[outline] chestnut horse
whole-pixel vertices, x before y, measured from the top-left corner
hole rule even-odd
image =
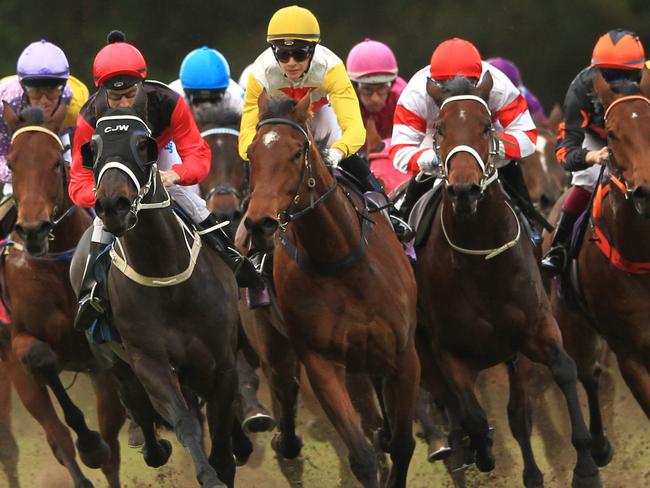
[[[530,442],[531,422],[528,400],[521,375],[515,362],[518,353],[548,366],[566,399],[572,426],[572,442],[578,454],[573,486],[590,487],[600,486],[599,472],[591,453],[591,438],[583,419],[576,388],[576,370],[574,362],[562,347],[562,339],[543,286],[532,245],[522,234],[519,219],[506,199],[497,180],[497,171],[494,165],[497,143],[489,106],[492,78],[488,72],[476,88],[465,78],[455,79],[444,88],[430,81],[426,90],[440,108],[437,122],[436,145],[441,163],[440,176],[445,182],[441,204],[437,211],[426,243],[417,248],[418,322],[428,340],[427,361],[422,360],[423,375],[428,378],[434,393],[441,394],[450,416],[452,447],[459,445],[462,429],[469,435],[471,448],[475,453],[477,467],[482,471],[491,471],[494,465],[488,421],[475,396],[475,381],[480,370],[508,361],[511,394],[508,412],[510,427],[521,448],[524,461],[524,482],[527,487],[543,485],[543,476],[535,462]],[[441,375],[443,383],[435,381]]]
[[[587,314],[569,310],[564,302],[554,294],[554,309],[567,343],[567,349],[573,353],[579,367],[580,377],[588,393],[592,434],[603,445],[602,462],[606,463],[611,456],[601,420],[598,392],[598,335],[602,336],[615,354],[623,377],[645,414],[650,417],[650,255],[648,248],[650,241],[650,71],[644,70],[639,93],[625,96],[613,92],[606,81],[599,75],[593,80],[594,90],[606,110],[605,125],[610,156],[607,167],[611,176],[605,178],[597,191],[589,229],[585,233],[577,260],[578,277]]]
[[[16,441],[11,430],[11,383],[6,368],[2,362],[0,362],[0,464],[2,464],[7,480],[8,488],[20,488],[17,469],[18,461],[18,449]],[[4,324],[0,323],[0,342],[5,341],[3,328]],[[7,347],[7,344],[2,344],[0,349]],[[7,343],[9,338],[6,337]],[[9,332],[7,329],[7,337]]]
[[[412,269],[387,220],[377,213],[369,216],[361,199],[353,196],[336,183],[319,154],[308,128],[310,97],[306,96],[297,103],[293,100],[271,100],[269,105],[264,94],[260,99],[261,118],[256,135],[248,151],[251,167],[251,198],[244,223],[251,235],[253,248],[267,252],[274,249],[276,231],[280,230],[278,238],[283,244],[274,251],[273,276],[279,309],[283,316],[287,334],[299,358],[304,365],[314,391],[326,413],[348,448],[352,471],[364,487],[378,487],[376,454],[365,437],[346,386],[346,371],[369,373],[382,380],[390,429],[383,432],[393,462],[388,487],[404,487],[414,447],[412,424],[419,377],[419,362],[414,344],[416,291]]]
[[[111,488],[119,488],[119,445],[117,437],[125,418],[112,377],[98,365],[83,334],[73,329],[77,301],[69,281],[70,258],[81,236],[91,223],[90,215],[72,204],[67,192],[68,168],[62,156],[63,146],[57,134],[67,108],[63,104],[48,121],[39,109],[28,109],[18,117],[5,102],[3,117],[8,127],[14,132],[8,155],[12,171],[13,195],[17,208],[17,221],[14,234],[15,245],[9,248],[5,264],[5,280],[12,313],[11,348],[5,348],[2,355],[15,388],[25,407],[44,429],[50,446],[57,460],[68,469],[76,488],[93,486],[80,469],[75,459],[75,451],[69,431],[60,421],[50,399],[46,386],[54,393],[64,413],[65,422],[78,436],[77,446],[83,463],[92,468],[102,468]],[[89,371],[96,390],[99,425],[102,436],[88,428],[81,410],[71,401],[57,374],[62,370]]]
[[[103,103],[94,138],[84,150],[84,164],[93,167],[96,184],[96,211],[107,230],[116,236],[108,279],[108,291],[111,303],[113,321],[125,349],[122,356],[129,364],[118,361],[115,369],[123,401],[137,424],[142,428],[145,442],[143,450],[145,460],[151,467],[165,464],[170,454],[171,444],[156,439],[154,423],[158,415],[173,428],[181,444],[187,448],[194,463],[198,481],[204,488],[233,487],[235,472],[231,432],[235,424],[232,405],[237,386],[235,360],[238,314],[237,306],[238,290],[234,275],[215,251],[202,245],[201,238],[175,215],[155,164],[159,152],[146,122],[139,114],[147,113],[146,94],[138,92],[133,107],[110,109]],[[205,399],[212,443],[209,459],[203,450],[201,425],[191,412],[181,387]],[[74,283],[81,281],[75,272]]]

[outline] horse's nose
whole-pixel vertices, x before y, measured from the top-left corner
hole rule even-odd
[[[20,238],[24,241],[31,240],[39,241],[44,240],[51,230],[51,222],[42,220],[41,221],[17,223],[15,229]]]
[[[275,219],[270,217],[263,217],[258,221],[254,221],[249,217],[247,217],[244,222],[246,229],[250,231],[259,231],[263,234],[268,236],[273,234],[277,230],[279,226],[279,222]]]
[[[635,200],[646,200],[650,198],[650,187],[645,185],[640,185],[633,191],[632,196]]]
[[[475,199],[479,197],[481,193],[481,188],[479,185],[471,183],[473,184],[463,184],[449,185],[447,188],[448,195],[453,198],[457,198],[461,199],[465,198],[469,200]]]
[[[102,196],[96,199],[95,210],[98,215],[107,214],[105,213],[126,214],[131,208],[131,203],[128,198],[121,196],[117,196],[113,197],[109,196]]]

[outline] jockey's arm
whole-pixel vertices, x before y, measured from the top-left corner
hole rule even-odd
[[[93,171],[83,166],[83,160],[81,150],[82,145],[90,141],[95,129],[84,118],[80,113],[77,117],[77,121],[74,139],[73,137],[72,162],[70,172],[70,180],[68,189],[70,198],[77,205],[86,208],[92,208],[95,204],[94,181]]]
[[[339,63],[327,71],[323,80],[323,86],[336,115],[338,123],[342,131],[341,138],[330,146],[342,152],[344,158],[356,153],[365,143],[366,132],[361,115],[359,101],[343,64]]]
[[[251,143],[256,133],[256,127],[259,120],[259,114],[258,101],[264,89],[260,82],[251,73],[249,76],[244,97],[240,130],[239,143],[239,153],[243,160],[248,160],[247,151],[248,147]]]
[[[590,113],[589,108],[585,106],[584,100],[587,98],[577,93],[578,89],[578,85],[575,81],[571,85],[566,96],[563,110],[565,115],[564,121],[560,124],[558,134],[558,142],[556,148],[556,156],[558,161],[564,169],[571,172],[585,169],[589,167],[586,161],[586,156],[589,151],[581,146],[585,138],[585,128],[589,125]]]
[[[507,86],[504,91],[502,100],[498,102],[498,107],[493,114],[493,118],[503,128],[498,137],[504,147],[501,156],[506,160],[517,160],[528,156],[534,153],[538,133],[528,109],[528,105],[524,97],[514,85],[507,80]]]

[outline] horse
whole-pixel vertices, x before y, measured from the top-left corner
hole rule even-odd
[[[574,474],[574,486],[600,486],[599,472],[591,453],[591,438],[583,419],[576,388],[576,368],[572,358],[563,350],[561,336],[544,289],[531,241],[522,237],[522,224],[497,181],[498,174],[494,161],[498,143],[488,104],[493,79],[488,72],[476,87],[468,79],[458,78],[441,87],[430,81],[427,85],[427,92],[440,108],[436,125],[435,146],[441,163],[438,176],[444,180],[441,204],[437,209],[425,243],[417,246],[418,326],[426,343],[422,345],[422,372],[435,396],[441,398],[450,417],[450,433],[452,448],[459,446],[466,431],[477,467],[484,472],[491,471],[495,465],[488,421],[473,392],[479,371],[503,362],[508,362],[511,395],[508,410],[510,429],[520,446],[524,462],[523,479],[526,487],[543,485],[543,476],[535,462],[530,442],[531,422],[529,403],[523,379],[516,362],[518,353],[547,365],[566,399],[572,426],[572,443],[578,454]]]
[[[269,99],[264,95],[259,98],[260,120],[255,137],[248,150],[251,167],[251,197],[244,224],[251,237],[253,248],[265,252],[274,250],[276,230],[281,244],[274,252],[273,280],[286,332],[297,355],[305,367],[313,389],[327,415],[348,448],[350,465],[355,476],[365,488],[378,487],[376,455],[363,433],[346,385],[346,371],[369,373],[382,381],[387,414],[382,436],[393,463],[388,483],[389,487],[403,487],[414,448],[412,423],[419,379],[419,362],[415,348],[415,282],[411,267],[387,219],[379,214],[370,216],[364,201],[336,183],[322,159],[306,126],[310,116],[310,95],[297,102],[291,99]]]
[[[44,118],[40,109],[28,109],[17,116],[5,102],[3,115],[4,121],[13,133],[8,155],[12,171],[13,195],[17,208],[17,220],[12,238],[15,244],[7,249],[5,259],[5,280],[12,316],[11,347],[4,348],[1,353],[11,380],[23,404],[44,429],[49,444],[57,460],[65,466],[73,480],[75,488],[87,488],[92,486],[75,460],[75,450],[69,431],[60,421],[50,399],[46,386],[50,388],[62,408],[66,424],[79,436],[76,445],[83,463],[90,468],[102,468],[111,488],[118,488],[120,459],[118,433],[124,422],[125,414],[110,373],[102,369],[92,353],[84,334],[74,330],[73,324],[77,303],[68,276],[72,254],[83,232],[89,227],[91,220],[88,214],[72,204],[67,191],[69,169],[62,155],[64,147],[57,135],[66,111],[64,104],[49,118]],[[87,427],[82,411],[72,402],[59,377],[60,370],[88,371],[96,390],[100,435]]]
[[[110,109],[105,99],[99,102],[96,137],[84,147],[84,164],[93,168],[96,185],[95,210],[109,232],[116,236],[107,281],[112,310],[112,321],[124,347],[114,367],[122,400],[136,423],[142,428],[144,439],[143,456],[148,465],[158,467],[167,461],[171,453],[171,443],[156,438],[155,422],[159,416],[173,428],[180,442],[190,452],[200,486],[212,488],[234,485],[235,468],[231,432],[235,425],[232,405],[237,386],[235,359],[238,314],[237,307],[238,290],[234,275],[215,251],[202,248],[200,235],[189,227],[172,210],[170,196],[163,186],[155,163],[158,154],[156,142],[141,115],[147,113],[147,96],[139,91],[132,107]],[[182,391],[192,392],[205,400],[211,439],[211,450],[208,458],[202,447],[202,427],[190,408]],[[72,275],[72,281],[78,286],[80,279],[80,265]],[[84,263],[82,253],[75,257],[77,263]]]
[[[5,367],[0,361],[0,462],[3,466],[7,480],[8,488],[20,488],[17,469],[18,461],[18,446],[11,430],[11,382]],[[0,337],[0,342],[4,342],[6,338]],[[0,331],[0,336],[4,335],[4,331]],[[4,348],[8,345],[5,343],[0,349]],[[1,329],[4,324],[0,324]]]
[[[577,277],[584,307],[580,310],[569,308],[566,302],[558,296],[558,282],[553,283],[553,307],[567,344],[567,349],[572,352],[579,367],[579,375],[588,396],[592,435],[602,446],[601,460],[604,465],[611,459],[611,448],[603,427],[598,396],[599,364],[599,337],[603,337],[616,356],[623,378],[646,415],[650,418],[650,335],[648,331],[650,284],[650,268],[647,247],[650,240],[650,142],[650,73],[645,69],[638,89],[626,94],[614,92],[605,80],[599,75],[594,78],[593,87],[605,110],[605,127],[610,155],[607,165],[608,173],[596,191],[589,225],[581,241],[581,248],[576,259]]]

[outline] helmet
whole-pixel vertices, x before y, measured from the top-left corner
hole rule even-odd
[[[298,6],[294,5],[280,9],[274,13],[269,23],[267,33],[267,42],[274,44],[290,46],[295,44],[295,41],[302,41],[302,43],[316,43],[320,42],[320,30],[318,22],[315,16],[308,10]]]
[[[470,42],[466,40],[458,38],[454,38],[449,40],[444,41],[437,46],[432,55],[430,65],[430,74],[432,79],[441,81],[460,76],[470,78],[480,78],[482,71],[481,57],[479,52],[475,46]]]
[[[638,37],[632,32],[620,29],[610,31],[599,38],[594,48],[591,61],[591,66],[624,70],[642,69],[644,65],[645,59],[644,49]]]
[[[29,44],[23,51],[18,59],[17,66],[17,71],[18,77],[21,82],[38,79],[53,79],[65,81],[69,78],[69,63],[63,51],[57,46],[44,40]]]
[[[347,69],[350,79],[355,82],[368,83],[386,83],[391,82],[396,79],[398,72],[398,65],[395,56],[390,47],[383,43],[366,38],[363,42],[359,43],[353,47],[348,55],[346,62]]]
[[[223,89],[228,87],[230,79],[230,71],[229,66],[224,56],[216,50],[204,46],[190,52],[184,59],[181,64],[179,78],[184,89],[197,90],[210,90]]]
[[[515,86],[520,86],[522,82],[520,72],[516,65],[510,60],[506,58],[498,57],[486,59],[486,62],[495,67],[505,74]]]
[[[95,85],[98,87],[108,81],[120,75],[119,80],[107,87],[117,89],[124,89],[141,79],[145,79],[147,74],[147,68],[145,59],[139,50],[132,45],[125,42],[125,35],[118,31],[112,31],[108,37],[108,44],[99,51],[96,56],[93,63],[93,73]]]

